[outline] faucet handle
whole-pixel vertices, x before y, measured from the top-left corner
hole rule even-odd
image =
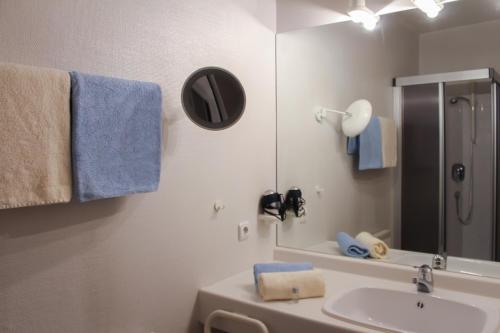
[[[429,265],[425,264],[419,267],[418,275],[418,279],[420,279],[428,282],[432,282],[433,280],[432,268]]]

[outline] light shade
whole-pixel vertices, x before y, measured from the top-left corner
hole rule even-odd
[[[372,105],[368,100],[362,99],[354,102],[347,109],[342,121],[342,129],[345,135],[349,137],[355,137],[365,130],[372,117]]]
[[[371,10],[365,6],[365,2],[361,0],[357,0],[348,13],[354,23],[361,23],[365,29],[369,30],[373,30],[376,26],[380,18]]]
[[[412,0],[412,1],[416,7],[423,11],[430,18],[434,18],[438,16],[439,12],[443,9],[443,5],[440,0]]]

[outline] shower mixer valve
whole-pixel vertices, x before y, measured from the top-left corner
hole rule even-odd
[[[465,167],[463,164],[457,163],[452,166],[452,179],[456,182],[463,182],[465,178]]]

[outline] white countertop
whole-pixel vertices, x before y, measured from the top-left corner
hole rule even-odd
[[[327,315],[322,312],[322,308],[326,298],[330,297],[343,290],[357,286],[363,286],[367,285],[368,281],[377,283],[381,286],[388,284],[384,280],[376,279],[372,279],[357,275],[335,271],[326,270],[322,270],[326,281],[326,294],[324,298],[318,298],[299,300],[298,302],[286,301],[282,301],[266,302],[262,301],[256,291],[253,280],[253,272],[249,270],[238,274],[217,283],[213,285],[200,290],[200,298],[204,298],[212,296],[221,297],[229,301],[227,310],[231,311],[232,303],[235,302],[273,312],[278,312],[282,314],[286,317],[290,316],[320,323],[324,325],[350,329],[342,332],[380,332],[348,323],[334,318]],[[271,328],[274,325],[265,321],[263,322],[274,332]],[[286,331],[291,333],[292,326]],[[316,329],[309,332],[316,332]],[[410,286],[414,289],[414,285]]]
[[[407,282],[376,277],[329,269],[322,269],[326,283],[326,294],[324,298],[306,299],[297,302],[287,301],[263,302],[256,292],[253,280],[253,272],[250,270],[240,273],[200,290],[199,299],[199,318],[201,322],[214,310],[219,309],[240,313],[262,320],[269,328],[270,332],[275,333],[285,332],[290,333],[296,332],[333,333],[355,332],[362,333],[386,332],[382,330],[376,330],[335,318],[323,313],[322,308],[326,299],[333,296],[337,296],[349,289],[360,287],[374,287],[399,290],[417,293],[416,288],[411,282],[411,277],[409,273]],[[489,302],[497,306],[500,312],[500,298],[485,297],[484,292],[482,296]],[[446,293],[448,290],[437,287],[433,294]],[[218,328],[232,330],[228,323],[222,323]],[[478,283],[477,281],[467,278],[464,283]],[[392,267],[386,266],[387,274],[391,276]],[[447,278],[443,277],[439,286],[442,287]],[[472,286],[471,290],[480,289],[485,286],[476,287]],[[232,332],[245,332],[241,328]]]

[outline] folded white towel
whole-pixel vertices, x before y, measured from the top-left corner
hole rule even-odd
[[[323,297],[325,293],[325,283],[321,271],[317,270],[312,270],[310,271],[286,272],[260,273],[259,277],[259,293],[264,301],[298,299],[317,297]]]
[[[368,247],[371,257],[378,259],[382,259],[388,254],[389,248],[385,242],[375,237],[371,234],[367,232],[361,232],[356,236],[356,240],[357,240],[363,244]]]

